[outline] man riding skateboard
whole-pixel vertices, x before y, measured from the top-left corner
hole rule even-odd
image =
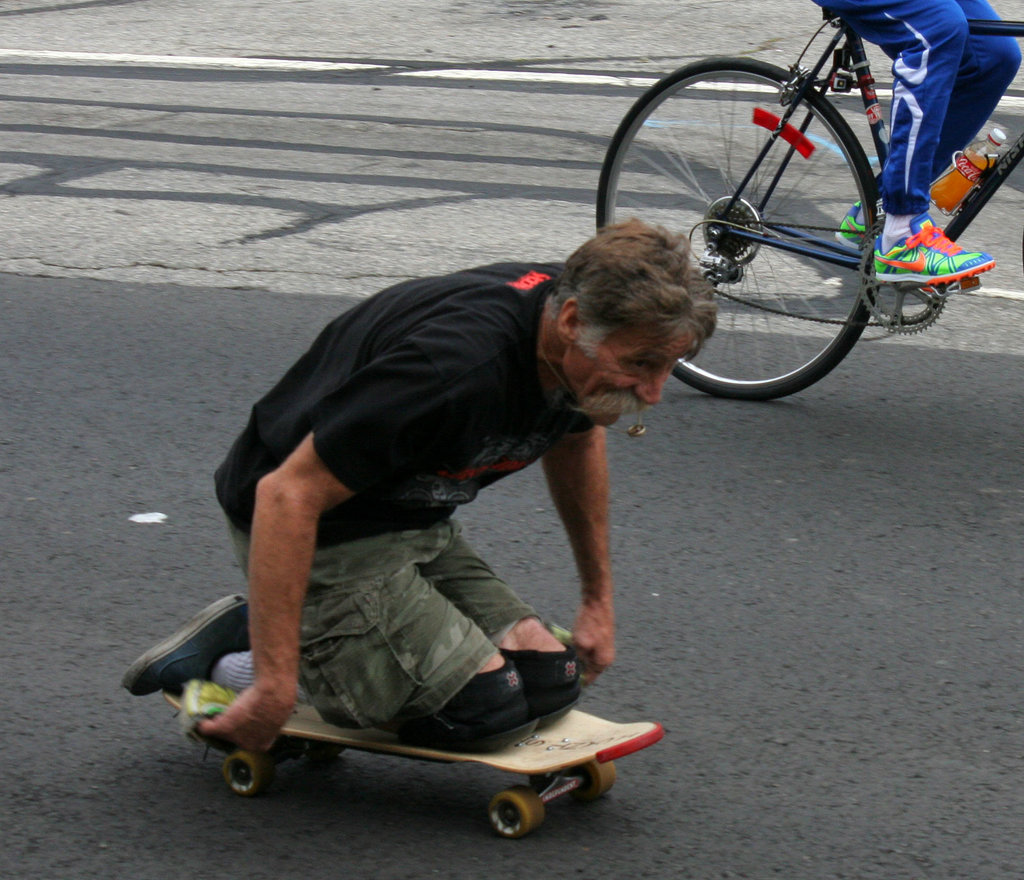
[[[218,499],[227,514],[237,554],[248,577],[250,598],[228,597],[209,607],[131,664],[122,683],[133,695],[180,688],[191,678],[210,679],[241,693],[225,712],[199,725],[199,732],[254,750],[268,750],[299,699],[310,701],[325,720],[348,728],[396,724],[400,739],[411,744],[450,749],[493,749],[568,711],[579,697],[580,671],[592,681],[614,658],[614,621],[608,539],[608,487],[604,426],[656,403],[677,359],[694,355],[714,329],[715,309],[683,238],[635,220],[604,229],[578,249],[565,264],[500,264],[398,284],[360,303],[329,324],[306,353],[253,409],[250,421],[215,475]],[[539,458],[572,547],[582,584],[572,648],[560,643],[521,599],[472,551],[451,515],[480,489]]]

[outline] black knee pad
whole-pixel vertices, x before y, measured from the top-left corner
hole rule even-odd
[[[562,652],[519,651],[501,650],[507,661],[513,662],[522,676],[530,717],[538,719],[542,723],[550,723],[565,714],[579,699],[581,691],[580,678],[580,666],[575,649],[570,645]]]
[[[526,737],[536,725],[530,714],[521,676],[514,662],[506,658],[505,665],[500,669],[478,674],[440,710],[432,715],[405,722],[397,731],[403,742],[434,748],[474,751],[493,750]]]

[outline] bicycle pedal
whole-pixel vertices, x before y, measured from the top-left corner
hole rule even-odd
[[[973,289],[981,286],[981,280],[980,276],[972,276],[970,277],[964,278],[959,281],[959,290],[962,291]]]
[[[977,288],[981,286],[981,279],[977,276],[971,276],[954,281],[947,284],[939,285],[930,285],[921,287],[920,290],[931,296],[935,297],[946,298],[953,294],[960,293]]]

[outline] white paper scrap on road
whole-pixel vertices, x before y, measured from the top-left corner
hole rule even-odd
[[[167,519],[167,515],[159,512],[149,512],[145,513],[134,514],[128,518],[131,522],[148,524],[155,523],[164,523]]]

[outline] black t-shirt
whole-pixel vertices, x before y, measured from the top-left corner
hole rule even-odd
[[[357,495],[321,516],[318,541],[323,545],[391,531],[424,528],[451,515],[457,505],[473,500],[479,489],[535,461],[567,432],[588,430],[593,424],[580,413],[550,405],[540,388],[536,363],[537,334],[543,307],[560,265],[507,263],[402,283],[358,304],[328,325],[309,350],[254,407],[248,424],[215,474],[217,497],[231,519],[247,531],[252,520],[256,482],[282,462],[311,431],[317,453],[335,476]]]

